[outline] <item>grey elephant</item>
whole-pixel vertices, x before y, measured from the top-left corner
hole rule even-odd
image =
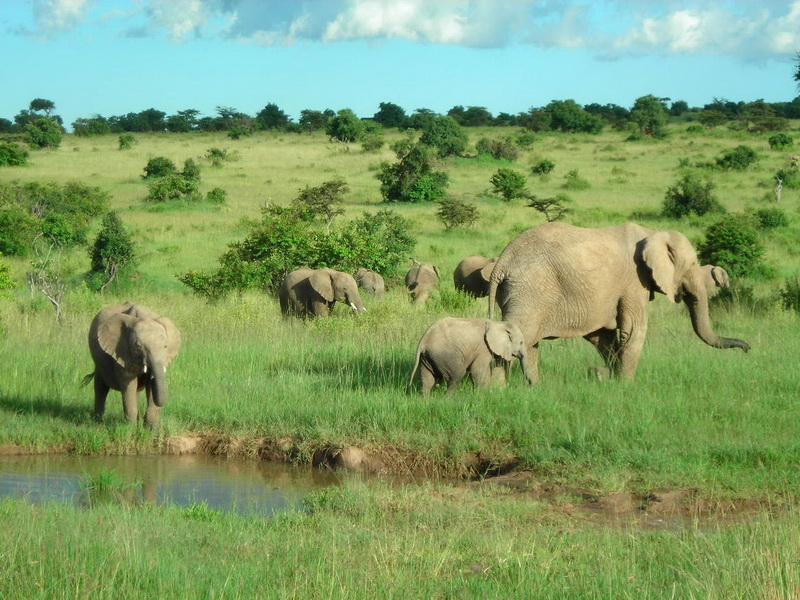
[[[424,304],[430,294],[438,284],[440,276],[438,267],[430,263],[420,263],[414,260],[415,264],[406,274],[405,279],[405,285],[410,295],[412,302],[420,305]]]
[[[353,310],[362,312],[366,310],[360,296],[355,279],[350,274],[327,268],[316,270],[304,267],[291,272],[284,278],[279,290],[279,298],[281,310],[284,316],[295,315],[303,317],[317,317],[329,315],[337,301],[348,305]]]
[[[448,394],[456,390],[465,376],[469,375],[475,386],[486,385],[492,381],[495,369],[493,365],[496,361],[502,366],[506,381],[514,357],[518,358],[523,366],[523,373],[528,380],[526,368],[526,347],[521,331],[513,324],[478,318],[461,318],[445,317],[433,323],[422,336],[417,349],[414,366],[409,377],[407,389],[411,390],[417,369],[420,373],[422,395],[427,395],[436,383],[446,382]]]
[[[709,317],[706,282],[693,248],[685,236],[675,231],[647,229],[632,223],[619,226],[590,229],[552,222],[527,230],[511,241],[499,257],[491,278],[489,294],[489,318],[493,317],[496,299],[505,321],[518,325],[528,344],[527,371],[534,382],[538,380],[538,350],[540,340],[581,336],[594,345],[612,374],[630,377],[635,376],[648,325],[647,307],[656,292],[664,294],[671,302],[686,302],[695,333],[702,341],[716,348],[738,348],[749,351],[749,344],[734,338],[720,337],[712,328]]]
[[[122,392],[124,417],[133,424],[138,421],[138,392],[145,388],[147,401],[144,423],[147,428],[154,429],[159,425],[161,408],[167,400],[167,386],[166,369],[179,352],[181,341],[180,333],[172,321],[141,305],[127,303],[105,307],[95,316],[90,325],[88,337],[89,348],[95,367],[94,372],[86,376],[85,383],[94,378],[94,419],[101,420],[104,414],[107,396],[110,389]]]
[[[378,273],[370,269],[363,268],[359,268],[356,272],[354,277],[359,288],[366,293],[370,294],[376,298],[380,298],[384,295],[385,289],[385,283],[383,277]]]
[[[727,271],[721,267],[713,265],[704,265],[700,267],[703,274],[709,299],[710,298],[717,294],[721,288],[729,288],[729,277]]]
[[[496,257],[492,258],[488,258],[481,255],[474,255],[464,258],[456,267],[453,274],[453,280],[455,289],[477,298],[488,296],[491,274],[497,259]]]

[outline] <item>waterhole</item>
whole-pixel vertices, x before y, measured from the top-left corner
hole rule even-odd
[[[155,505],[206,506],[210,509],[247,515],[270,516],[282,511],[301,510],[303,498],[313,491],[338,483],[336,476],[329,471],[254,460],[230,459],[198,455],[180,456],[125,456],[95,457],[52,455],[0,456],[0,497],[21,498],[35,504],[57,501],[88,507],[106,502],[136,505],[151,504]]]

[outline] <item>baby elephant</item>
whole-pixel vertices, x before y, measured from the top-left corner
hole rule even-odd
[[[448,317],[437,321],[429,327],[419,342],[414,365],[408,381],[409,392],[419,367],[422,393],[426,396],[437,382],[446,381],[448,394],[456,390],[468,372],[475,386],[491,383],[494,359],[503,365],[507,379],[513,357],[519,358],[526,380],[530,383],[530,378],[524,369],[526,349],[522,333],[516,325],[482,318],[456,318]]]

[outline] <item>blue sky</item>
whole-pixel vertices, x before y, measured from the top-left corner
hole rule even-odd
[[[554,100],[573,99],[580,103],[615,103],[629,108],[639,96],[651,94],[700,106],[715,99],[789,101],[796,95],[793,60],[800,48],[800,1],[767,0],[588,0],[581,2],[547,0],[0,0],[0,117],[11,119],[35,98],[51,99],[68,127],[78,117],[119,115],[154,108],[172,114],[191,107],[210,117],[220,105],[254,115],[268,103],[275,103],[296,120],[302,109],[351,108],[361,117],[373,116],[380,102],[394,102],[410,113],[422,107],[443,113],[456,105],[485,107],[493,113],[518,113]]]

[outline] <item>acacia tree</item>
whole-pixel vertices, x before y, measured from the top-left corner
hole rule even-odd
[[[333,140],[339,141],[343,145],[346,150],[349,150],[349,144],[358,140],[359,137],[363,131],[363,124],[351,109],[340,109],[335,116],[328,119],[326,126],[326,134]]]
[[[652,95],[648,95],[638,98],[635,102],[630,114],[630,118],[638,127],[640,133],[645,136],[652,137],[664,137],[666,134],[666,128],[668,121],[667,111],[660,99]]]

